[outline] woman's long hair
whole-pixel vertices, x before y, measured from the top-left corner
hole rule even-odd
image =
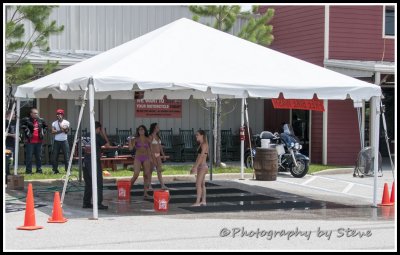
[[[200,129],[200,130],[197,131],[197,133],[199,133],[202,137],[203,135],[203,142],[207,144],[208,144],[207,136],[205,131]]]
[[[153,123],[150,125],[150,129],[149,134],[152,135],[158,123]],[[156,134],[159,139],[161,139],[159,135],[159,132],[156,133]]]
[[[136,132],[136,137],[139,137],[140,136],[139,131],[140,128],[143,128],[145,132],[145,136],[148,137],[149,136],[147,128],[143,125],[141,125],[137,127]]]

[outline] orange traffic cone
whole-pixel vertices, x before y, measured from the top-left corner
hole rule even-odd
[[[44,227],[40,226],[36,226],[35,216],[34,207],[34,203],[33,192],[32,183],[29,183],[28,185],[28,189],[26,201],[26,206],[25,215],[24,226],[17,227],[18,230],[34,230],[41,229]]]
[[[54,196],[53,210],[52,217],[48,219],[48,223],[64,223],[68,220],[67,219],[63,217],[62,210],[60,202],[59,192],[57,191]]]
[[[393,203],[394,205],[395,201],[395,185],[393,181],[392,187],[390,199],[390,203]]]
[[[394,207],[387,206],[383,206],[379,209],[381,209],[381,213],[383,218],[386,219],[392,219],[394,216]]]
[[[382,199],[382,203],[380,204],[377,205],[379,206],[391,206],[394,204],[390,202],[388,188],[387,182],[386,184],[385,182],[384,187]]]

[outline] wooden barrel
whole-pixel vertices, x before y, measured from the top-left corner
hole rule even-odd
[[[278,164],[278,156],[277,152],[275,148],[265,148],[257,147],[256,150],[256,154],[254,160],[254,166],[256,178],[256,180],[273,181],[277,180]]]

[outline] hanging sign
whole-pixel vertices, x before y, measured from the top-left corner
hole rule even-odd
[[[147,118],[182,118],[182,100],[168,100],[165,96],[164,99],[159,100],[155,100],[143,99],[136,100],[136,117]]]
[[[281,97],[276,99],[272,99],[272,103],[274,108],[279,109],[295,109],[308,110],[319,111],[323,112],[324,111],[324,107],[323,100],[322,100],[315,98],[309,100],[307,99],[285,99]]]

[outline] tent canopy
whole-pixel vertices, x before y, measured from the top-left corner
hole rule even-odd
[[[133,40],[79,63],[39,79],[18,87],[15,96],[33,98],[47,98],[51,93],[54,98],[78,98],[87,88],[88,82],[91,77],[95,88],[95,98],[102,99],[110,96],[117,99],[134,99],[134,91],[145,90],[145,98],[162,98],[165,94],[171,99],[188,99],[192,94],[194,98],[213,97],[217,94],[240,98],[245,97],[277,98],[282,92],[285,98],[310,99],[316,94],[319,99],[345,99],[349,97],[355,101],[368,100],[373,96],[381,96],[381,90],[379,86],[355,79],[267,48],[185,18],[182,18]]]
[[[372,123],[374,127],[373,145],[375,158],[378,158],[379,141],[379,109],[381,90],[379,86],[358,80],[303,61],[228,34],[187,19],[183,18],[126,43],[55,73],[18,87],[14,97],[21,98],[47,98],[51,93],[54,98],[77,98],[83,95],[85,91],[89,90],[89,100],[91,143],[92,154],[91,154],[93,202],[93,218],[97,218],[97,199],[96,164],[94,106],[94,98],[101,99],[109,96],[119,99],[134,99],[134,91],[145,90],[144,98],[160,98],[166,95],[171,99],[186,99],[192,96],[196,98],[213,97],[217,94],[242,98],[247,97],[278,98],[280,93],[287,99],[312,99],[315,94],[321,99],[345,99],[349,97],[356,102],[373,98],[371,108]],[[373,205],[376,206],[377,196],[377,178],[378,160],[374,165],[374,190]],[[17,111],[19,116],[20,100],[17,99]],[[18,141],[16,141],[16,158],[18,158]],[[15,175],[18,168],[17,159],[14,166]],[[18,127],[15,136],[19,135]]]

